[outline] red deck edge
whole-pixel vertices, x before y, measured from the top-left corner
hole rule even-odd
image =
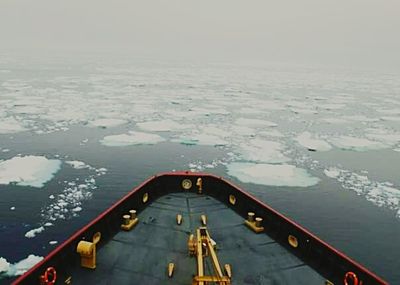
[[[370,271],[360,264],[353,260],[349,257],[313,234],[306,229],[269,206],[255,197],[244,191],[240,188],[222,177],[213,174],[201,172],[179,171],[174,172],[162,172],[147,179],[136,187],[134,188],[127,194],[113,205],[102,213],[88,224],[76,232],[59,246],[52,251],[42,260],[14,281],[11,285],[16,285],[25,279],[25,276],[27,276],[41,266],[65,247],[70,244],[73,240],[83,234],[87,229],[100,220],[110,212],[126,200],[132,195],[146,184],[160,176],[180,176],[184,175],[191,176],[206,176],[221,180],[237,190],[239,192],[255,202],[266,208],[298,229],[317,241],[342,258],[346,260],[354,266],[365,273],[374,277],[378,281],[385,285],[390,285],[388,283],[374,273]]]

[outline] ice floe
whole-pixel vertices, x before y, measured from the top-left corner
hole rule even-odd
[[[199,133],[201,134],[186,135],[182,136],[177,139],[172,139],[173,142],[177,142],[181,144],[188,145],[195,145],[216,146],[225,146],[229,144],[230,143],[226,140],[219,137],[220,136],[204,133]]]
[[[324,170],[325,175],[336,180],[341,183],[343,188],[349,190],[354,191],[358,195],[363,196],[369,201],[380,207],[385,207],[391,209],[395,211],[395,215],[400,218],[400,189],[395,188],[392,183],[388,182],[378,182],[370,180],[367,175],[363,174],[359,174],[348,170],[341,169],[337,167],[330,167]]]
[[[105,128],[115,127],[118,126],[128,123],[126,120],[120,119],[107,118],[109,119],[102,118],[104,119],[99,119],[91,121],[89,121],[89,125],[91,126]]]
[[[315,185],[319,182],[319,178],[313,177],[304,169],[292,165],[284,164],[261,164],[249,163],[235,162],[227,165],[228,174],[236,178],[245,183],[250,183],[274,186],[304,187],[309,187]]]
[[[388,147],[387,145],[380,142],[369,140],[364,138],[360,138],[351,136],[342,136],[338,137],[330,138],[329,141],[331,143],[335,146],[342,149],[346,150],[363,151],[374,150],[383,149]]]
[[[27,130],[21,123],[13,118],[7,118],[5,119],[1,119],[0,124],[0,134],[10,134],[25,131]]]
[[[70,165],[74,168],[76,169],[80,169],[89,168],[90,166],[85,163],[81,161],[76,161],[77,160],[73,161],[66,161],[64,162]]]
[[[0,162],[0,184],[7,184],[14,183],[17,185],[24,186],[39,187],[37,188],[43,187],[46,182],[50,181],[60,168],[61,164],[61,160],[52,159],[48,159],[43,156],[31,156],[14,157],[8,160]]]
[[[160,136],[156,134],[145,133],[141,132],[131,131],[128,134],[112,135],[104,137],[100,142],[104,145],[107,146],[121,146],[138,145],[149,144],[147,145],[156,144],[165,141],[165,139]]]
[[[43,257],[30,254],[28,257],[20,261],[13,264],[9,263],[5,258],[0,257],[0,278],[3,274],[3,276],[9,276],[9,277],[22,275],[35,265],[40,262],[43,258]]]
[[[280,163],[290,161],[290,158],[286,157],[283,152],[285,148],[284,145],[278,142],[271,141],[260,139],[251,139],[245,143],[241,143],[237,149],[238,155],[244,160],[255,162]]]
[[[156,121],[152,121],[137,123],[137,126],[141,129],[146,131],[155,132],[179,131],[186,129],[191,127],[174,121],[169,119],[166,120]]]
[[[42,225],[41,227],[33,229],[27,232],[25,235],[26,238],[33,238],[38,234],[44,231],[45,229]]]
[[[314,151],[328,151],[332,148],[330,144],[323,140],[322,140],[308,132],[303,132],[294,139],[301,145],[309,150]]]
[[[238,125],[242,126],[255,127],[275,127],[278,125],[275,123],[270,121],[258,119],[242,118],[238,118],[235,123]]]
[[[42,208],[41,212],[42,222],[46,226],[52,226],[54,221],[70,219],[70,218],[78,216],[83,209],[83,202],[91,198],[93,194],[93,190],[97,189],[96,180],[95,178],[106,174],[107,170],[106,168],[96,168],[84,162],[75,160],[66,162],[74,167],[74,168],[84,172],[83,174],[85,178],[78,178],[72,181],[63,181],[63,190],[58,194],[51,194],[49,197],[49,204]]]

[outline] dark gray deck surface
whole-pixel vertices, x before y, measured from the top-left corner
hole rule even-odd
[[[324,284],[325,279],[315,271],[265,234],[255,234],[244,226],[242,217],[213,198],[198,195],[191,193],[181,193],[164,196],[160,198],[147,207],[139,216],[139,224],[130,232],[121,231],[110,241],[97,252],[97,268],[93,270],[77,268],[73,275],[73,284],[141,284],[145,285],[158,284],[191,285],[192,277],[196,272],[196,258],[188,256],[187,242],[190,232],[195,233],[195,229],[201,226],[200,215],[206,213],[208,221],[207,226],[211,236],[217,243],[217,252],[219,260],[222,266],[227,263],[231,264],[233,275],[232,284]],[[167,278],[167,265],[170,261],[176,264],[173,278]],[[179,212],[183,215],[183,222],[180,226],[176,224],[176,216]],[[212,269],[212,264],[206,264],[206,268]]]

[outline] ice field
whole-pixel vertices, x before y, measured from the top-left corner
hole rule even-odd
[[[132,153],[141,150],[141,157],[133,163],[151,173],[151,166],[166,158],[149,154],[166,149],[186,150],[169,166],[155,167],[153,172],[187,169],[217,173],[243,185],[255,185],[254,193],[262,196],[264,190],[271,195],[284,189],[284,193],[304,191],[308,193],[328,183],[333,194],[348,193],[361,203],[366,202],[372,209],[379,207],[397,222],[396,227],[400,227],[400,176],[385,174],[385,169],[376,170],[374,165],[379,161],[390,157],[388,164],[380,163],[392,171],[400,168],[400,81],[398,75],[366,71],[278,65],[271,66],[231,65],[218,63],[182,65],[178,63],[143,61],[128,63],[123,61],[107,62],[88,60],[86,65],[70,63],[31,61],[0,56],[0,195],[9,199],[1,199],[3,221],[11,220],[20,236],[20,247],[27,245],[27,251],[20,250],[18,260],[9,253],[2,255],[0,247],[0,277],[20,275],[64,238],[57,228],[66,221],[74,221],[85,215],[85,209],[92,204],[99,191],[111,191],[112,183],[105,185],[100,179],[111,179],[111,167],[102,157],[111,158],[113,152]],[[22,210],[16,205],[23,192],[45,191],[47,198],[37,203],[34,222],[29,220],[29,215],[14,217],[15,213]],[[63,149],[61,141],[56,148],[49,143],[42,152],[47,137],[56,140],[59,135],[70,147]],[[82,155],[87,148],[99,149],[97,159],[92,161]],[[39,241],[47,247],[32,252],[32,246],[41,236],[47,239]],[[209,155],[200,156],[197,150],[211,150]],[[30,145],[30,139],[42,142],[42,146]],[[0,238],[0,243],[12,245],[12,241]],[[137,182],[148,177],[135,176]],[[6,232],[9,225],[4,225],[0,230]],[[74,143],[67,141],[72,136]]]

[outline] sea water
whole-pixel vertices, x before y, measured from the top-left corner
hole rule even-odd
[[[23,57],[2,53],[0,62],[0,281],[6,284],[39,261],[60,243],[148,177],[158,172],[182,170],[204,171],[224,176],[291,218],[392,283],[400,283],[399,261],[400,211],[400,77],[395,73],[314,66],[262,65],[223,63],[189,63],[149,60],[137,60],[119,57],[113,60],[100,57]]]

